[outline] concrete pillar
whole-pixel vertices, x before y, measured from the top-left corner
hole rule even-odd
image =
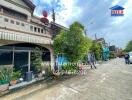
[[[51,63],[51,70],[54,71],[55,62],[54,53],[53,49],[50,50]]]
[[[30,22],[31,20],[31,16],[28,15],[27,18],[27,22]]]
[[[0,13],[3,13],[3,9],[0,5]]]
[[[28,72],[30,72],[31,59],[31,51],[29,51],[28,54]]]
[[[12,60],[12,64],[14,68],[14,60],[15,56],[14,58],[15,54],[15,47],[13,45],[13,51]]]

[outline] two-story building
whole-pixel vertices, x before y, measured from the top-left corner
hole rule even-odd
[[[1,0],[0,3],[0,65],[8,65],[12,64],[18,69],[20,69],[22,65],[23,66],[28,66],[28,70],[29,72],[32,68],[31,67],[31,54],[35,47],[38,47],[42,49],[43,50],[43,54],[42,58],[44,62],[50,62],[51,64],[51,68],[53,71],[54,67],[54,55],[52,45],[52,36],[50,33],[50,25],[46,25],[40,21],[40,18],[35,17],[33,14],[35,7],[35,5],[29,0]]]

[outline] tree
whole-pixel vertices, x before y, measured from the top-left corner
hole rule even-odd
[[[42,71],[42,50],[41,52],[40,48],[36,47],[31,55],[32,66],[34,67],[36,72],[39,73]]]
[[[81,60],[86,54],[88,52],[91,45],[91,40],[83,35],[84,28],[83,24],[82,26],[79,22],[74,22],[70,27],[69,31],[65,32],[66,31],[61,31],[59,35],[55,37],[57,38],[54,39],[54,46],[55,52],[56,54],[60,53],[64,53],[65,55],[69,60],[69,61],[74,62]]]
[[[93,53],[94,52],[96,60],[97,60],[101,59],[102,53],[102,48],[101,44],[96,42],[97,41],[93,41],[91,46],[90,49]]]
[[[132,40],[130,41],[129,41],[125,49],[126,52],[128,52],[132,51]]]

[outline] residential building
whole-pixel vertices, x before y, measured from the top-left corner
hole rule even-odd
[[[54,55],[52,45],[53,41],[52,40],[52,36],[50,33],[50,25],[46,25],[40,21],[40,18],[35,17],[33,14],[35,7],[35,5],[29,0],[1,0],[0,3],[0,65],[11,65],[11,64],[18,69],[20,69],[21,66],[25,66],[28,65],[28,71],[30,71],[32,70],[31,65],[31,54],[35,47],[40,47],[43,51],[43,62],[50,62],[51,64],[51,69],[54,70]]]
[[[96,42],[101,44],[103,48],[104,47],[108,45],[107,44],[104,38],[100,38],[95,40]]]
[[[59,24],[51,22],[50,25],[51,23],[51,27],[52,31],[51,29],[52,33],[51,31],[53,37],[54,37],[59,34],[61,30],[68,31],[69,29]]]

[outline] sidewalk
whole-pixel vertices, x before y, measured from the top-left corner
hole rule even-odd
[[[73,77],[79,76],[77,75],[68,75],[66,76],[61,76],[57,79],[56,80],[52,78],[49,78],[44,80],[38,81],[32,80],[32,81],[28,83],[29,82],[25,83],[19,84],[15,86],[11,86],[10,88],[10,92],[7,94],[1,97],[2,99],[2,100],[7,100],[9,98],[8,100],[17,99],[15,98],[19,98],[28,94],[31,94],[37,91],[43,90],[58,84],[59,83],[63,82],[64,81]],[[85,67],[84,65],[84,70],[89,70],[92,68],[88,65],[86,65]],[[99,63],[96,64],[97,66],[101,64]],[[6,99],[5,99],[3,98],[6,98]]]
[[[10,100],[14,99],[19,98],[28,94],[32,94],[33,93],[41,90],[46,89],[55,85],[66,80],[70,78],[74,77],[76,76],[59,76],[61,77],[56,80],[50,78],[45,80],[38,81],[32,84],[23,86],[21,87],[17,87],[17,85],[15,89],[15,87],[13,88],[9,88],[12,90],[10,92],[1,97],[0,98],[3,100]]]

